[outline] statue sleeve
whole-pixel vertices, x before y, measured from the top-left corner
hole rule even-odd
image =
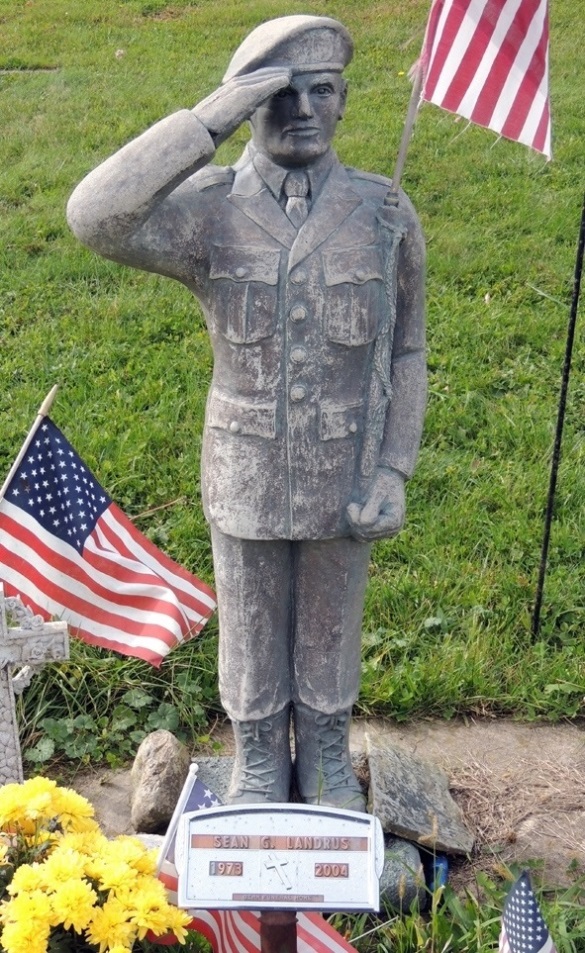
[[[67,217],[71,229],[80,241],[95,252],[113,260],[180,279],[192,276],[187,267],[188,231],[192,234],[197,222],[195,193],[190,206],[180,186],[193,174],[207,164],[214,155],[215,147],[209,132],[191,111],[184,109],[162,120],[125,146],[87,175],[75,189],[68,202]]]
[[[406,225],[406,235],[400,247],[398,264],[396,322],[392,349],[391,368],[392,398],[388,408],[380,454],[380,464],[398,471],[408,479],[413,473],[421,439],[427,393],[425,342],[425,244],[418,218],[408,198],[401,191],[399,206]]]

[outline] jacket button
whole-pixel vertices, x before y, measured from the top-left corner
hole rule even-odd
[[[348,428],[350,433],[356,433],[358,428],[357,429],[357,425],[355,422],[351,422]]]
[[[241,278],[245,277],[246,273],[246,269],[242,267],[238,267],[235,271],[235,273],[236,277]]]
[[[298,364],[302,363],[306,360],[307,356],[307,352],[305,348],[301,346],[297,346],[291,349],[290,355],[293,362]]]
[[[239,422],[235,420],[232,420],[229,425],[229,428],[230,432],[234,433],[238,433],[239,432],[241,428]]]
[[[358,281],[362,282],[366,280],[367,276],[367,275],[365,271],[360,269],[355,272],[355,276]]]
[[[305,398],[306,394],[306,388],[302,385],[294,385],[290,390],[290,400],[293,402],[297,402],[301,401]]]
[[[290,311],[290,316],[293,321],[298,322],[304,320],[308,314],[304,306],[298,305],[293,307]]]
[[[290,280],[295,284],[299,285],[303,283],[307,280],[307,272],[301,269],[299,269],[292,273]]]

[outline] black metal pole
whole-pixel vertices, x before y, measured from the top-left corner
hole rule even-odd
[[[551,529],[557,480],[561,451],[561,445],[574,339],[580,292],[585,246],[585,197],[584,195],[577,252],[571,306],[562,376],[559,404],[550,478],[539,572],[533,615],[532,626],[533,639],[539,636],[541,611]]]

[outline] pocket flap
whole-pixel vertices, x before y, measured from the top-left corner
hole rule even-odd
[[[207,414],[207,426],[226,430],[236,435],[252,435],[274,440],[276,434],[276,403],[266,404],[259,404],[243,403],[227,396],[214,393],[210,398]]]
[[[239,282],[248,282],[252,281],[261,282],[272,286],[277,285],[280,260],[280,250],[255,246],[223,246],[216,245],[212,247],[210,267],[210,275],[211,279],[226,278]]]
[[[325,404],[321,404],[320,427],[320,435],[322,440],[338,439],[356,435],[362,428],[362,413],[363,407],[362,403],[343,407]]]
[[[331,249],[323,252],[323,259],[325,282],[328,287],[343,283],[361,284],[374,279],[383,280],[383,266],[382,251],[379,245],[372,245],[368,246],[359,246],[341,249]]]

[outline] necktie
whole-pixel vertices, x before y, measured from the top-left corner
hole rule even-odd
[[[309,191],[309,181],[307,173],[300,171],[288,173],[284,181],[284,192],[287,198],[285,210],[288,217],[294,226],[299,229],[306,219],[308,215],[309,211],[308,195]]]

